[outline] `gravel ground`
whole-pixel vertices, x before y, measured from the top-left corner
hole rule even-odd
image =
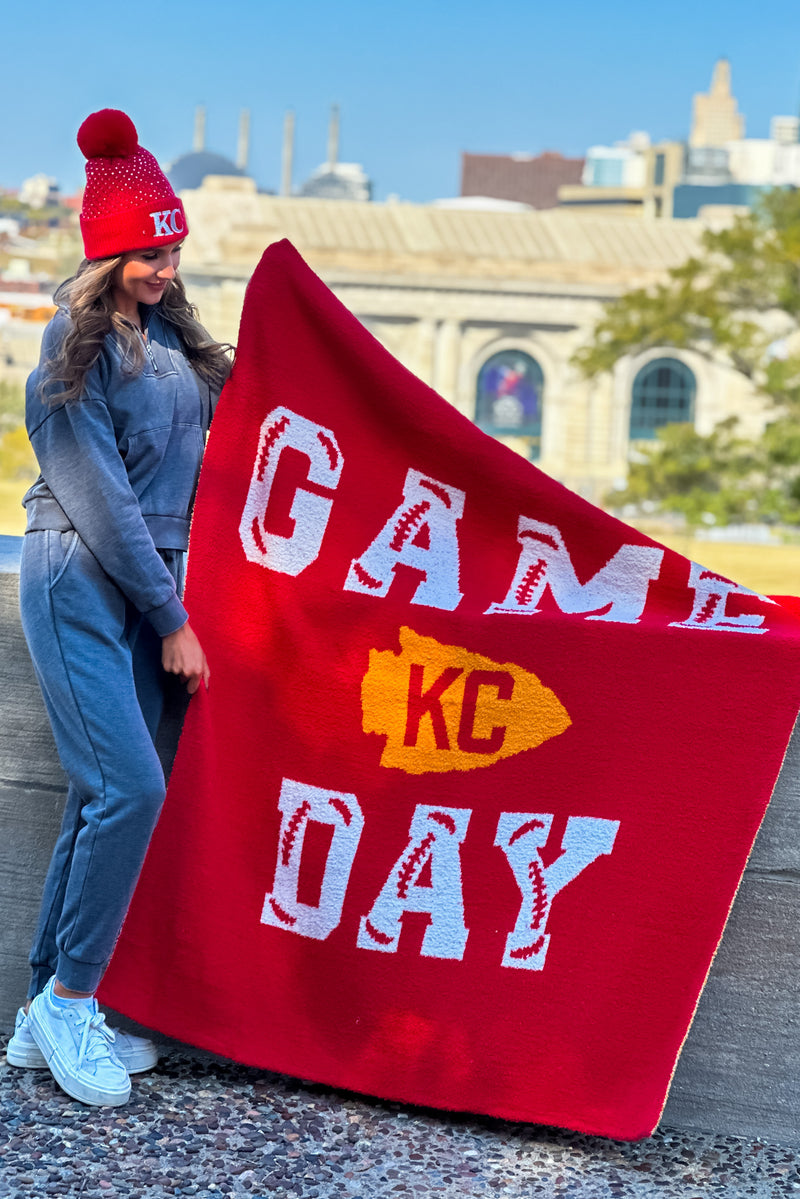
[[[769,1198],[800,1195],[800,1152],[755,1140],[660,1129],[649,1141],[626,1143],[484,1118],[455,1116],[375,1101],[247,1068],[180,1046],[168,1046],[157,1070],[135,1078],[131,1101],[123,1108],[90,1108],[69,1099],[46,1072],[15,1069],[0,1058],[0,1198],[60,1197],[150,1199],[172,1196],[326,1199],[463,1199],[474,1196],[502,1196],[506,1199],[674,1199],[703,1199],[707,1196]]]

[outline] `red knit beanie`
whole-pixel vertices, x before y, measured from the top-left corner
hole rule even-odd
[[[77,137],[78,145],[87,159],[86,170],[87,181],[83,199],[80,221],[86,259],[97,259],[176,242],[186,235],[188,228],[183,206],[154,157],[140,145],[134,124],[125,113],[112,109],[104,109],[89,116],[80,127]]]

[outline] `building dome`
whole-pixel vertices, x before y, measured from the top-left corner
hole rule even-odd
[[[361,201],[371,201],[372,184],[359,164],[333,162],[325,164],[315,170],[309,178],[299,189],[298,196],[334,200]]]
[[[187,153],[179,157],[166,168],[166,174],[176,193],[186,190],[194,190],[201,186],[204,178],[209,175],[243,177],[247,172],[225,156],[204,150],[200,150]]]

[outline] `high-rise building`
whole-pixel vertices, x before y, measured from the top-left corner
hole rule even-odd
[[[770,139],[782,146],[795,145],[800,141],[800,117],[794,116],[779,115],[772,117],[770,125]]]
[[[745,118],[739,113],[737,102],[731,91],[731,68],[727,59],[719,59],[714,67],[710,91],[706,93],[696,93],[693,100],[693,118],[689,141],[690,147],[720,147],[731,141],[743,139],[745,131]]]

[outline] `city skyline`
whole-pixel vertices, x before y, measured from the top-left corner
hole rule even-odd
[[[208,0],[142,9],[142,20],[94,0],[81,5],[81,24],[65,6],[45,0],[34,32],[21,10],[8,13],[1,24],[8,53],[0,89],[8,113],[0,136],[0,187],[13,188],[40,171],[54,177],[67,194],[83,182],[83,161],[75,142],[76,129],[87,113],[101,107],[121,107],[133,117],[143,143],[165,164],[191,149],[195,108],[206,107],[206,147],[234,159],[240,109],[251,110],[250,172],[262,188],[279,188],[284,112],[296,113],[295,187],[325,160],[330,106],[338,103],[341,113],[341,160],[362,163],[380,201],[392,193],[416,203],[459,194],[460,152],[537,154],[547,149],[581,157],[592,144],[611,144],[642,128],[655,140],[687,138],[693,94],[708,90],[715,60],[727,56],[732,66],[732,88],[747,122],[747,137],[768,137],[771,116],[797,113],[800,106],[800,16],[794,0],[775,0],[754,20],[747,0],[708,0],[703,7],[676,0],[667,12],[648,12],[627,0],[602,8],[582,0],[555,11],[531,0],[501,0],[493,6],[445,1],[434,7],[410,0],[399,10],[382,11],[362,0],[347,0],[337,8],[309,0],[289,10],[271,1],[231,0],[224,6]]]

